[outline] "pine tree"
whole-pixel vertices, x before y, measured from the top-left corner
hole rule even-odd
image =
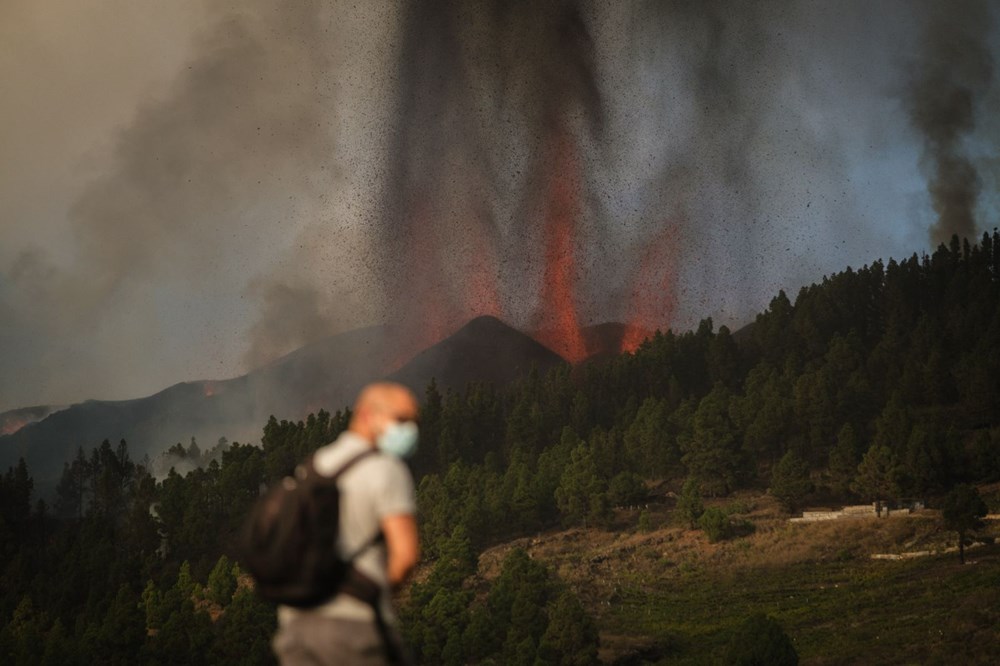
[[[608,511],[606,482],[599,476],[588,446],[581,442],[572,452],[570,461],[561,477],[560,482],[555,494],[557,505],[566,524],[587,523],[601,523],[608,518]]]
[[[642,480],[636,473],[624,471],[615,475],[608,484],[608,498],[612,506],[633,506],[642,502],[647,497],[647,492]]]
[[[945,498],[942,507],[942,517],[947,528],[956,532],[958,536],[959,556],[960,562],[964,564],[964,549],[968,533],[982,528],[984,524],[983,519],[988,510],[977,489],[973,486],[966,484],[959,484],[952,489]]]
[[[94,647],[96,652],[92,655],[95,662],[107,664],[129,664],[134,662],[145,640],[146,628],[144,615],[136,597],[127,585],[121,585],[99,628]]]
[[[773,469],[771,483],[769,491],[788,511],[793,512],[797,509],[803,499],[812,489],[812,484],[809,478],[809,468],[805,461],[791,449],[781,459]]]
[[[860,454],[859,450],[860,444],[853,427],[848,423],[843,426],[837,435],[837,443],[829,453],[828,470],[831,488],[834,492],[842,495],[850,492],[852,481],[856,475],[860,459]]]
[[[274,658],[270,643],[276,629],[276,617],[273,604],[265,603],[250,587],[240,587],[232,597],[232,601],[215,625],[215,638],[210,647],[209,662],[214,665],[223,665],[230,664],[242,666],[273,663]]]
[[[883,500],[895,498],[899,491],[898,481],[899,473],[899,467],[896,458],[888,447],[873,444],[865,455],[858,467],[858,472],[852,487],[856,493],[876,503],[876,510],[880,515]]]
[[[729,416],[729,406],[730,392],[719,383],[699,404],[692,421],[692,435],[685,448],[685,453],[682,459],[690,474],[699,477],[703,490],[712,495],[726,494],[736,486],[739,463],[737,432]]]
[[[599,645],[599,637],[597,629],[592,619],[585,611],[576,595],[565,589],[548,608],[548,625],[539,642],[536,665],[569,666],[592,666],[598,664],[597,653]]]
[[[238,570],[226,556],[222,554],[209,575],[207,583],[207,595],[210,600],[222,606],[229,604],[236,589],[237,583],[235,572]]]
[[[690,476],[685,482],[680,495],[678,498],[676,510],[680,520],[687,524],[690,529],[695,529],[701,516],[704,512],[704,506],[701,494],[700,483],[696,477]]]
[[[65,462],[62,475],[56,489],[55,512],[58,517],[82,520],[85,506],[84,496],[87,488],[87,480],[89,476],[89,464],[81,446],[77,451],[77,455],[70,464]]]

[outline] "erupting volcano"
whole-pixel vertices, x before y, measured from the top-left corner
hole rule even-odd
[[[377,326],[387,339],[355,350],[370,372],[388,374],[482,315],[494,317],[572,362],[636,348],[656,329],[689,330],[706,317],[733,330],[752,320],[779,288],[789,293],[841,268],[926,250],[995,226],[997,10],[989,0],[948,3],[858,3],[847,9],[829,3],[635,2],[440,0],[400,3],[205,2],[197,21],[171,8],[163,21],[111,12],[125,27],[109,35],[104,17],[79,26],[72,49],[38,3],[15,0],[16,25],[31,25],[6,62],[18,72],[38,53],[85,61],[52,71],[81,85],[40,85],[30,75],[12,77],[7,127],[26,128],[12,135],[8,162],[21,165],[0,178],[4,238],[0,255],[0,408],[139,395],[194,377],[233,377],[336,334]],[[71,88],[93,96],[86,115],[52,97]],[[85,48],[116,34],[129,57],[99,60],[120,49]],[[23,430],[25,417],[0,414],[0,433]],[[153,26],[178,32],[169,39],[135,39]],[[229,400],[221,385],[205,387],[208,403]]]
[[[605,157],[597,147],[603,139],[605,116],[589,28],[576,3],[497,4],[491,12],[469,14],[458,0],[443,0],[410,7],[401,54],[399,117],[403,119],[393,144],[393,173],[383,201],[383,263],[378,272],[385,277],[386,320],[400,322],[399,360],[444,338],[475,317],[489,314],[530,335],[574,364],[596,354],[635,348],[648,331],[669,327],[673,304],[673,235],[646,228],[628,249],[616,244],[622,221],[603,208],[594,186]],[[618,321],[617,335],[594,334],[594,326]],[[638,247],[641,260],[629,259]]]

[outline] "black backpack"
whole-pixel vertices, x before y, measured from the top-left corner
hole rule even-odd
[[[255,580],[258,594],[267,601],[303,608],[315,607],[335,596],[354,572],[351,558],[342,558],[338,552],[340,494],[336,480],[349,468],[375,450],[366,450],[350,459],[332,476],[323,476],[316,471],[312,457],[296,468],[295,475],[286,477],[269,489],[257,502],[251,511],[244,526],[241,548],[241,560]]]

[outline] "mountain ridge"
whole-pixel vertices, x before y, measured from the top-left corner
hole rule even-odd
[[[222,436],[232,441],[255,442],[269,416],[295,421],[321,409],[336,410],[349,406],[363,385],[380,377],[409,385],[420,397],[432,377],[441,389],[460,389],[473,380],[505,384],[534,366],[543,371],[565,360],[529,336],[493,317],[483,316],[471,320],[444,339],[412,356],[396,369],[398,330],[384,324],[351,330],[305,345],[239,377],[217,380],[196,380],[177,383],[147,396],[120,400],[86,400],[44,414],[11,433],[0,435],[0,469],[15,465],[19,457],[24,457],[41,494],[54,489],[65,462],[69,461],[80,447],[87,451],[106,439],[115,442],[125,439],[133,459],[153,458],[176,442],[188,442],[192,437],[209,446]]]

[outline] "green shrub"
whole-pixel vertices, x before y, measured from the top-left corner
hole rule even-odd
[[[716,507],[708,507],[698,520],[699,527],[705,532],[708,537],[710,542],[714,543],[723,540],[729,536],[731,531],[730,526],[729,517],[723,509]]]
[[[756,531],[756,527],[754,523],[745,518],[738,518],[736,519],[731,519],[728,529],[728,534],[731,536],[748,536],[752,534]]]
[[[734,632],[728,647],[725,663],[735,666],[797,666],[799,659],[796,651],[790,639],[776,620],[761,613],[756,613],[744,621],[742,625]]]
[[[685,482],[681,493],[678,498],[676,510],[679,519],[688,525],[692,530],[696,527],[699,519],[705,510],[701,496],[700,484],[696,477],[691,476]]]
[[[847,548],[843,548],[838,550],[834,557],[834,561],[841,562],[846,562],[854,560],[857,556],[853,549]]]
[[[608,498],[613,506],[631,506],[639,504],[646,500],[648,494],[641,478],[635,473],[624,471],[614,476],[609,483],[608,492]]]
[[[648,509],[643,509],[640,513],[638,521],[638,528],[640,532],[648,532],[652,530],[650,517]]]
[[[725,508],[725,512],[730,516],[735,515],[748,514],[753,510],[751,505],[747,500],[739,499],[728,503]]]

